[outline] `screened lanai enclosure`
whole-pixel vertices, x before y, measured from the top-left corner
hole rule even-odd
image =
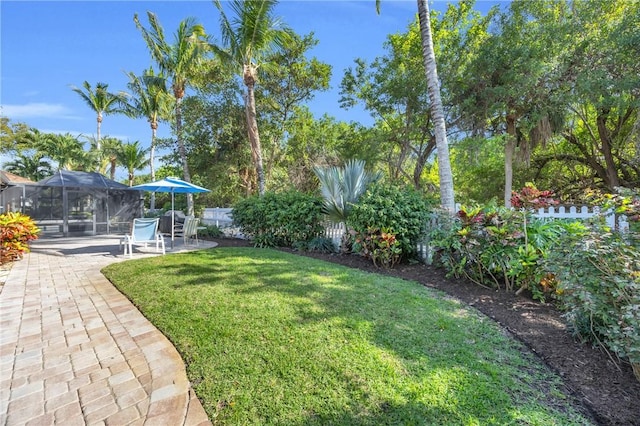
[[[0,194],[2,205],[2,211],[17,211],[29,216],[33,219],[41,230],[40,237],[62,236],[66,237],[109,234],[120,234],[128,232],[133,218],[142,217],[143,209],[142,191],[131,189],[127,186],[109,179],[98,173],[67,171],[62,170],[50,177],[35,183],[15,182],[4,182]]]

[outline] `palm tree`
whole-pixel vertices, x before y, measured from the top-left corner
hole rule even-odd
[[[39,141],[36,148],[38,152],[58,163],[58,170],[83,170],[90,169],[93,162],[91,157],[88,153],[84,151],[84,144],[78,140],[78,138],[68,133],[64,134],[47,134],[46,137]]]
[[[38,181],[53,174],[53,170],[51,164],[44,159],[44,154],[38,152],[30,154],[29,153],[19,152],[13,161],[8,162],[4,164],[5,169],[10,172],[29,179],[33,181]]]
[[[118,153],[121,149],[122,145],[122,141],[116,138],[109,137],[105,136],[102,140],[102,149],[101,156],[104,160],[104,166],[109,165],[110,180],[115,180],[116,169],[118,164]],[[103,168],[103,164],[100,164],[100,171],[102,174],[105,170]]]
[[[320,182],[320,187],[323,198],[323,211],[333,222],[338,223],[342,222],[345,226],[345,231],[341,245],[343,249],[349,248],[350,234],[348,224],[348,218],[353,206],[367,189],[370,184],[378,180],[383,175],[379,172],[372,173],[365,170],[365,162],[361,160],[351,160],[345,164],[343,168],[335,167],[330,167],[326,168],[316,167],[314,171]]]
[[[140,170],[147,166],[149,161],[147,157],[147,150],[142,149],[138,141],[122,144],[121,148],[117,153],[117,161],[127,169],[128,175],[129,186],[133,186],[134,174],[135,170]]]
[[[127,74],[130,80],[127,87],[132,91],[132,96],[125,106],[125,113],[130,116],[140,118],[145,117],[150,125],[152,134],[149,152],[149,157],[150,177],[151,181],[155,181],[155,166],[154,168],[156,139],[158,124],[160,119],[167,119],[170,115],[170,109],[172,105],[171,97],[167,90],[166,83],[166,78],[161,74],[156,76],[152,68],[144,71],[143,76],[136,76],[132,71]],[[150,200],[150,209],[155,211],[155,193],[151,193]]]
[[[434,123],[437,152],[440,190],[441,206],[450,212],[454,212],[455,208],[454,192],[452,172],[450,162],[443,104],[441,98],[439,81],[431,31],[430,14],[428,0],[417,0],[423,55],[425,65],[431,113]]]
[[[182,137],[181,105],[190,78],[201,61],[207,49],[206,34],[202,25],[197,24],[191,17],[181,21],[175,34],[174,44],[168,44],[164,35],[164,31],[156,15],[151,12],[147,12],[149,22],[151,27],[149,31],[141,25],[137,14],[133,15],[136,27],[140,30],[153,58],[157,63],[162,73],[168,76],[171,81],[171,87],[175,100],[175,128],[178,150],[182,163],[184,180],[191,183],[191,177],[188,165],[186,151]],[[187,194],[187,208],[189,216],[193,214],[193,194]]]
[[[256,107],[254,90],[257,78],[258,68],[266,64],[261,63],[265,57],[271,54],[277,49],[282,48],[290,37],[290,30],[285,27],[280,28],[280,21],[272,15],[277,2],[276,0],[234,0],[230,2],[230,6],[235,15],[232,21],[228,19],[219,0],[215,0],[215,5],[220,13],[221,34],[223,46],[211,46],[223,64],[229,66],[242,77],[247,90],[244,97],[249,141],[251,146],[252,156],[256,170],[259,194],[263,196],[265,189],[265,177],[263,167],[262,152],[256,114]]]
[[[330,167],[326,168],[316,167],[314,171],[320,182],[321,186],[321,193],[324,200],[323,211],[329,218],[335,222],[346,222],[352,207],[366,190],[369,185],[381,177],[381,172],[371,173],[366,171],[364,161],[360,160],[351,160],[345,164],[343,168],[335,167]]]
[[[75,86],[71,86],[72,90],[78,94],[85,102],[97,115],[97,126],[96,149],[99,153],[101,150],[101,144],[100,139],[101,129],[101,125],[104,115],[120,112],[119,108],[119,104],[123,99],[123,92],[115,94],[108,92],[108,84],[98,82],[95,87],[95,91],[92,87],[86,80],[83,84],[83,89]]]
[[[446,132],[445,117],[440,92],[440,87],[431,31],[430,13],[428,4],[428,0],[417,0],[420,31],[422,44],[423,58],[425,66],[428,91],[430,100],[431,115],[434,123],[440,185],[440,190],[441,206],[450,212],[454,212],[455,208],[454,190],[452,172],[450,162],[447,136]],[[380,4],[381,0],[376,0],[376,9],[379,14],[380,11]]]

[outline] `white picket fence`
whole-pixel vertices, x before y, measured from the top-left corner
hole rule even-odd
[[[558,219],[576,219],[585,220],[600,214],[600,208],[596,206],[554,206],[546,208],[541,208],[534,212],[533,216],[538,218],[551,220]],[[612,211],[605,216],[605,221],[610,228],[621,232],[626,232],[629,228],[628,221],[624,215],[617,215]],[[345,227],[343,223],[327,223],[325,236],[332,239],[337,248],[340,246],[341,239],[345,231]],[[432,259],[432,250],[428,243],[420,243],[417,247],[419,257],[425,262],[430,264]],[[438,226],[434,222],[431,226]]]
[[[534,217],[551,220],[556,219],[577,219],[584,220],[600,214],[600,208],[596,206],[554,206],[546,208],[541,208],[532,214]],[[230,230],[232,235],[238,236],[239,230],[234,230],[232,215],[231,216],[232,208],[205,208],[202,217],[202,223],[209,225],[215,225],[224,230]],[[325,225],[325,237],[333,240],[335,247],[340,247],[341,240],[345,232],[345,227],[344,223],[339,223],[327,222]],[[624,215],[617,215],[612,211],[605,216],[606,224],[613,229],[623,232],[628,231],[629,225]],[[418,254],[428,264],[431,260],[431,250],[427,243],[418,244]]]
[[[231,213],[233,208],[224,208],[216,207],[214,208],[205,208],[202,215],[201,222],[206,225],[214,225],[220,228],[230,226],[232,225],[233,221]]]

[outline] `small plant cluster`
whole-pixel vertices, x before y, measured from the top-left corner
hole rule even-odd
[[[360,249],[361,254],[373,261],[374,265],[388,268],[392,268],[400,261],[402,254],[402,249],[399,241],[394,233],[390,232],[388,228],[380,229],[369,227],[365,233],[359,233],[355,241],[356,244]]]
[[[627,233],[612,232],[601,221],[595,220],[583,232],[564,235],[545,261],[545,268],[553,273],[558,284],[559,301],[575,334],[581,338],[603,346],[620,357],[626,357],[632,364],[636,376],[640,381],[640,248],[638,231],[632,227]],[[640,204],[640,198],[637,193],[624,195],[618,194],[606,197],[617,212],[626,213],[631,225],[638,225],[637,208]]]
[[[437,246],[437,259],[448,270],[449,274],[458,277],[464,277],[483,286],[514,291],[530,290],[534,298],[542,300],[554,290],[553,283],[541,268],[539,264],[562,233],[567,231],[570,225],[559,221],[546,222],[538,220],[531,221],[525,229],[525,217],[521,212],[499,207],[490,206],[486,207],[463,208],[457,213],[458,220],[452,223],[449,232],[437,231],[437,235],[432,238],[432,245]]]
[[[525,210],[543,208],[558,204],[557,200],[553,198],[555,194],[551,191],[547,190],[540,190],[532,183],[526,183],[524,187],[519,191],[512,191],[511,204],[514,208],[527,209]]]
[[[262,197],[258,196],[249,197],[236,203],[232,213],[234,221],[241,229],[243,233],[252,239],[256,247],[296,247],[324,234],[322,207],[322,199],[315,196],[292,191],[281,193],[266,192]]]
[[[376,266],[393,267],[403,259],[408,259],[416,255],[417,242],[421,237],[429,213],[430,203],[422,194],[410,188],[401,188],[391,185],[375,183],[362,195],[352,209],[348,219],[348,225],[353,229],[353,249],[371,259]]]
[[[198,236],[202,238],[218,238],[224,235],[223,234],[223,233],[218,226],[214,225],[206,225],[203,229],[199,229],[198,232]]]
[[[0,215],[0,264],[8,263],[22,258],[24,253],[29,252],[28,242],[38,238],[39,229],[30,217],[17,212],[9,212]]]
[[[532,184],[527,184],[521,191],[513,193],[512,203],[522,210],[516,210],[493,206],[462,207],[458,213],[456,221],[450,222],[448,230],[436,229],[430,236],[431,244],[437,248],[437,258],[450,274],[458,277],[462,276],[484,286],[520,292],[528,289],[536,299],[543,300],[555,290],[555,280],[539,266],[554,244],[563,233],[571,232],[572,224],[559,221],[550,221],[532,220],[530,209],[556,204],[551,191],[540,191]]]

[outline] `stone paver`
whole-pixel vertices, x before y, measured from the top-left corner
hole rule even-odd
[[[126,425],[130,424],[187,425],[211,425],[187,378],[184,363],[174,347],[99,271],[106,265],[130,259],[122,255],[118,237],[93,237],[35,240],[31,245],[31,252],[4,273],[0,296],[0,424],[10,425]],[[168,253],[211,247],[216,243],[200,242],[200,246],[184,246],[177,241],[173,250],[167,245]],[[159,255],[152,248],[134,252],[134,258]]]

